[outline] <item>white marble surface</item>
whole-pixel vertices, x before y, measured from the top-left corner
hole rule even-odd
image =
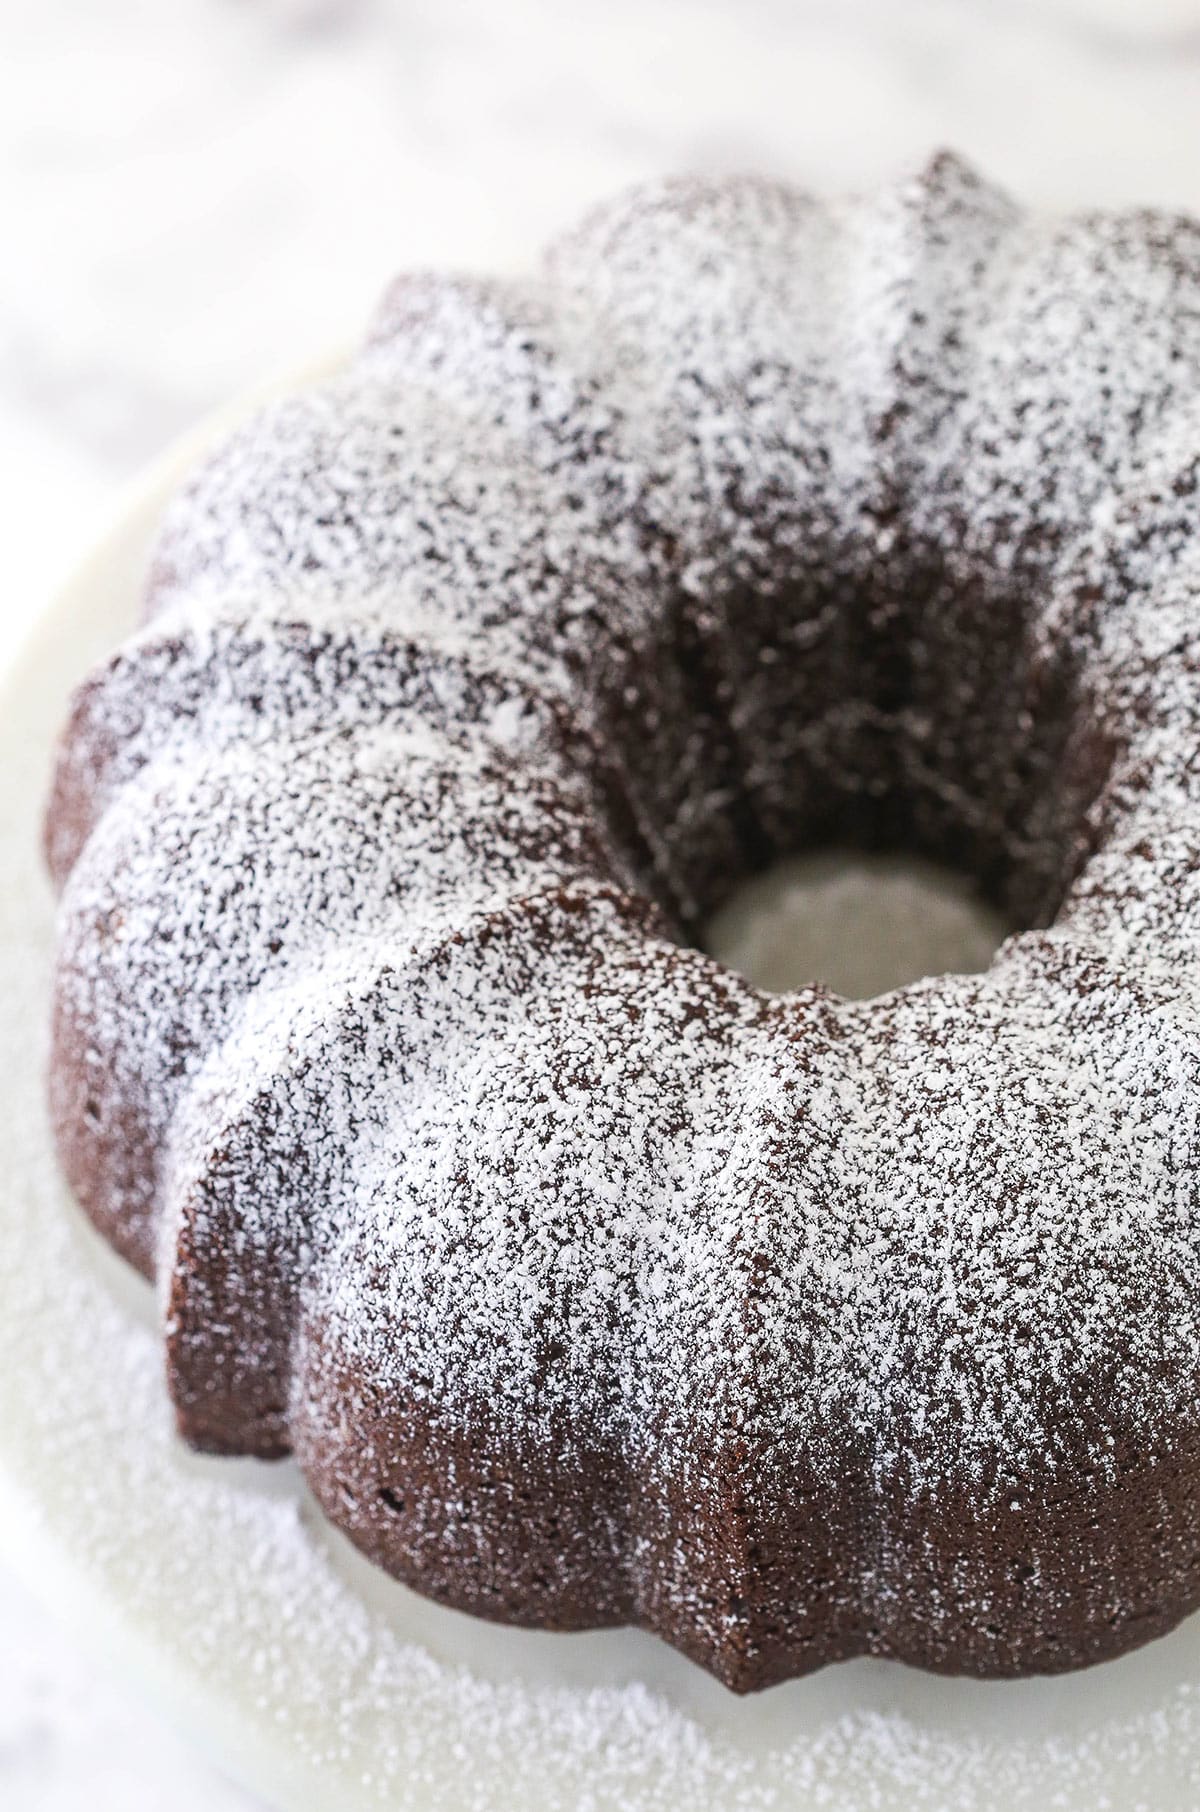
[[[156,1812],[168,1804],[174,1812],[253,1812],[260,1802],[212,1769],[185,1738],[166,1726],[123,1681],[108,1678],[99,1656],[79,1650],[68,1627],[48,1616],[34,1590],[0,1568],[0,1804],[9,1812]]]
[[[770,167],[818,185],[865,183],[943,142],[960,147],[1022,192],[1049,202],[1150,201],[1200,209],[1200,0],[394,0],[0,0],[0,475],[3,479],[6,583],[0,601],[0,661],[112,506],[122,481],[195,418],[239,389],[351,332],[388,271],[402,261],[507,262],[605,188],[666,167]],[[9,1812],[245,1808],[251,1804],[37,1607],[37,1581],[16,1580],[0,1562],[0,1804]]]

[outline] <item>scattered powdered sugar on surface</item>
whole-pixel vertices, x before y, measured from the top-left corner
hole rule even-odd
[[[771,183],[669,184],[597,212],[526,286],[402,278],[349,374],[270,410],[233,437],[173,506],[154,566],[149,623],[83,691],[60,767],[61,1023],[90,1068],[84,1109],[99,1153],[118,1122],[129,1165],[105,1156],[102,1212],[145,1266],[220,1265],[226,1302],[254,1305],[275,1262],[290,1319],[284,1342],[249,1311],[168,1327],[183,1357],[241,1376],[285,1371],[286,1417],[302,1458],[355,1443],[332,1379],[342,1364],[405,1402],[478,1405],[521,1431],[587,1430],[628,1457],[750,1450],[764,1497],[800,1454],[827,1479],[853,1471],[877,1521],[859,1590],[882,1628],[905,1593],[905,1554],[889,1555],[888,1501],[965,1491],[1036,1540],[1038,1508],[1062,1480],[1110,1478],[1128,1444],[1166,1455],[1197,1432],[1200,1306],[1192,1175],[1200,1143],[1195,436],[1200,337],[1198,230],[1150,215],[1037,221],[946,159],[879,198],[826,205]],[[814,989],[768,997],[687,945],[731,877],[817,835],[885,836],[902,821],[923,848],[964,847],[1028,925],[982,976],[943,976],[864,1004]]]
[[[706,928],[705,947],[719,960],[767,991],[782,992],[819,980],[851,998],[868,999],[936,973],[984,971],[1010,928],[965,876],[900,855],[857,855],[841,852],[811,852],[790,858],[744,883]]]

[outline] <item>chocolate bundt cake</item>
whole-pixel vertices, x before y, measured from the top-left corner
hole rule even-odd
[[[950,157],[874,197],[829,203],[768,180],[665,181],[599,208],[524,283],[413,275],[394,283],[353,363],[328,383],[266,409],[211,458],[169,510],[149,581],[146,623],[76,695],[48,811],[48,858],[62,896],[50,1090],[65,1173],[101,1232],[161,1289],[170,1388],[185,1439],[213,1452],[295,1456],[326,1515],[385,1569],[433,1598],[492,1618],[557,1629],[642,1624],[742,1691],[862,1652],[990,1676],[1064,1669],[1112,1656],[1176,1624],[1200,1596],[1200,226],[1150,212],[1035,218]],[[939,976],[865,1003],[815,987],[768,996],[702,953],[703,926],[737,879],[796,849],[828,842],[919,851],[971,873],[1017,928],[985,974]]]

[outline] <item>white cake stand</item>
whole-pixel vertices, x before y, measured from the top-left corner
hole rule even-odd
[[[999,1684],[940,1681],[897,1666],[860,1661],[740,1702],[656,1641],[634,1632],[570,1637],[504,1631],[437,1609],[377,1576],[328,1533],[290,1468],[191,1459],[172,1440],[150,1294],[101,1249],[74,1212],[55,1171],[41,1100],[53,912],[37,844],[52,745],[72,684],[134,621],[148,543],[166,495],[203,444],[229,424],[226,414],[158,465],[127,501],[110,533],[49,612],[5,685],[0,712],[0,980],[4,996],[0,1060],[8,1149],[0,1190],[0,1538],[90,1643],[103,1645],[236,1773],[289,1812],[467,1812],[748,1812],[752,1809],[1073,1809],[1194,1808],[1200,1797],[1200,1621],[1126,1660],[1062,1680]]]

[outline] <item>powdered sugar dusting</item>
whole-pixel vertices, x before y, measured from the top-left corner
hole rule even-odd
[[[854,1535],[828,1599],[835,1648],[952,1657],[970,1626],[977,1666],[1062,1665],[1061,1616],[1082,1588],[1051,1563],[1064,1489],[1097,1512],[1072,1551],[1091,1584],[1097,1644],[1195,1598],[1193,1531],[1166,1483],[1199,1442],[1200,1302],[1190,1178],[1200,1147],[1194,886],[1200,675],[1193,652],[1195,454],[1184,430],[1200,360],[1198,231],[1148,215],[1049,223],[1028,217],[950,159],[880,198],[824,205],[769,183],[669,184],[602,209],[523,287],[401,279],[351,373],[267,412],[220,451],[172,508],[155,567],[150,624],[83,696],[63,756],[51,847],[65,882],[58,997],[60,1048],[84,1052],[59,1078],[58,1117],[79,1147],[68,1165],[94,1216],[146,1267],[160,1253],[177,1399],[193,1435],[266,1452],[292,1441],[331,1513],[420,1579],[465,1488],[450,1463],[428,1495],[399,1492],[383,1428],[368,1441],[347,1397],[358,1379],[410,1425],[484,1413],[496,1434],[642,1479],[638,1526],[619,1487],[578,1539],[598,1571],[594,1616],[680,1619],[703,1654],[758,1642],[748,1527],[690,1533],[730,1602],[708,1602],[687,1565],[665,1583],[660,1554],[681,1478],[732,1476],[751,1523],[809,1493],[835,1493]],[[766,997],[685,944],[730,881],[780,851],[829,835],[956,853],[1026,925],[983,977],[942,977],[864,1004],[813,991]],[[1114,1575],[1107,1512],[1135,1453],[1148,1473],[1142,1589]],[[980,1552],[1029,1553],[1014,1611],[984,1615]],[[923,1550],[950,1503],[961,1551]],[[549,1595],[580,1589],[567,1536]],[[1034,1627],[1030,1652],[1014,1657],[1009,1615]],[[404,1534],[383,1535],[391,1492]]]
[[[277,1469],[184,1460],[171,1434],[149,1304],[115,1300],[63,1198],[38,1103],[40,1072],[21,1029],[37,1024],[51,961],[50,916],[35,853],[36,782],[46,758],[65,640],[53,623],[38,662],[5,698],[4,755],[14,786],[5,855],[10,884],[0,896],[6,1001],[9,1184],[0,1221],[0,1472],[38,1502],[38,1540],[73,1559],[72,1612],[81,1622],[93,1595],[121,1610],[122,1636],[143,1669],[267,1791],[306,1804],[388,1808],[544,1806],[551,1812],[638,1812],[831,1805],[857,1812],[878,1806],[1041,1809],[1048,1804],[1157,1808],[1194,1794],[1200,1773],[1195,1625],[1110,1668],[1069,1679],[981,1687],[866,1663],[733,1703],[662,1648],[638,1636],[554,1637],[469,1624],[396,1589],[385,1603],[347,1580],[290,1475]]]

